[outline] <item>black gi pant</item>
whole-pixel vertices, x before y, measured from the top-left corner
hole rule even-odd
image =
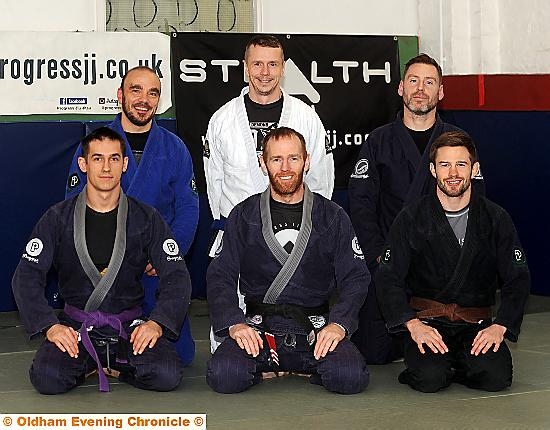
[[[479,324],[459,323],[431,320],[428,325],[437,329],[450,352],[444,354],[432,352],[430,348],[424,345],[425,354],[420,353],[417,345],[412,339],[410,335],[405,336],[405,349],[404,353],[406,369],[399,376],[399,382],[407,384],[413,389],[423,392],[434,392],[447,387],[453,382],[458,382],[470,388],[491,391],[499,391],[510,386],[512,382],[512,359],[510,351],[505,342],[501,343],[498,352],[493,352],[494,345],[487,353],[476,356],[471,354],[472,342],[479,331],[489,326],[492,322],[488,321]]]

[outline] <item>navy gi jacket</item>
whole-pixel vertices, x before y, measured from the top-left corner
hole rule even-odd
[[[396,216],[404,205],[434,189],[436,183],[429,170],[429,152],[433,141],[444,132],[461,130],[453,125],[443,122],[437,113],[434,130],[423,154],[420,154],[417,147],[403,122],[403,111],[401,111],[394,122],[375,129],[362,146],[355,169],[350,178],[349,186],[350,209],[352,222],[370,269],[377,266],[376,260],[381,253],[390,228]],[[473,181],[475,187],[484,187],[481,180],[477,179]]]
[[[293,304],[308,307],[317,307],[327,304],[333,293],[338,291],[338,298],[329,311],[328,322],[340,323],[350,335],[356,330],[358,314],[366,296],[370,275],[364,263],[364,258],[356,238],[350,220],[343,209],[326,198],[314,193],[312,213],[312,231],[303,257],[296,271],[277,300],[277,304]],[[245,322],[245,315],[239,307],[236,291],[238,285],[247,302],[251,300],[260,303],[282,266],[269,249],[262,234],[262,223],[260,213],[260,193],[238,204],[230,213],[223,238],[223,247],[219,256],[212,261],[207,272],[207,287],[211,319],[215,334],[227,335],[227,329],[232,325]]]
[[[507,327],[505,335],[509,340],[516,341],[519,334],[525,305],[530,289],[530,276],[525,256],[511,218],[504,209],[474,192],[470,204],[464,245],[460,246],[436,194],[432,192],[406,207],[400,212],[390,230],[387,247],[384,251],[376,276],[376,290],[381,310],[390,331],[402,329],[403,324],[416,316],[408,301],[408,295],[434,300],[446,304],[455,303],[464,307],[488,307],[494,305],[496,290],[501,289],[501,301],[494,323]]]
[[[177,338],[188,308],[191,291],[191,282],[182,256],[168,248],[166,244],[175,244],[170,229],[155,209],[128,196],[128,207],[126,247],[122,265],[112,286],[98,310],[115,314],[142,304],[144,295],[141,278],[148,260],[152,263],[159,276],[158,300],[149,318],[164,326],[164,335],[170,338]],[[51,207],[37,223],[13,277],[12,286],[23,324],[29,336],[34,336],[49,326],[60,322],[44,296],[47,274],[53,264],[59,274],[59,292],[66,303],[83,310],[94,287],[82,267],[75,248],[73,233],[74,212],[77,196]]]

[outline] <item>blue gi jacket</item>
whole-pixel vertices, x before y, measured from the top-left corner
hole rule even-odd
[[[121,124],[121,114],[117,114],[115,120],[107,126],[119,133],[124,139],[126,146],[126,154],[129,158],[127,171],[122,175],[121,186],[125,193],[156,208],[170,227],[179,246],[182,256],[187,253],[192,243],[198,222],[198,197],[195,187],[193,168],[190,154],[183,141],[171,132],[159,126],[153,118],[151,130],[139,166],[137,165],[132,153]],[[77,160],[81,153],[80,145],[75,152],[69,172],[69,176],[66,189],[66,198],[72,197],[81,192],[87,181],[86,175],[79,170]]]

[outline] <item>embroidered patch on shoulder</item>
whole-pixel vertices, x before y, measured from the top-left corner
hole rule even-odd
[[[368,173],[369,164],[368,160],[363,158],[363,159],[358,160],[355,166],[354,171],[351,175],[350,177],[352,178],[361,179],[365,179],[369,177]]]
[[[325,138],[325,148],[326,154],[330,154],[332,152],[333,148],[329,138],[328,133]]]
[[[203,142],[203,155],[205,158],[209,158],[210,156],[210,152],[208,139],[205,138]]]
[[[33,238],[27,244],[25,249],[27,253],[28,254],[33,257],[35,257],[39,256],[43,249],[43,242],[38,238]]]
[[[194,176],[191,180],[189,185],[192,191],[196,194],[197,194],[197,188],[195,179]]]
[[[354,258],[358,258],[359,259],[364,260],[364,255],[357,238],[358,237],[354,237],[352,240],[352,249],[354,253]]]
[[[179,249],[178,245],[174,239],[166,239],[163,244],[163,249],[166,254],[171,256],[175,256],[179,254]]]
[[[382,264],[389,264],[391,261],[391,251],[388,247],[383,253],[381,257],[380,262]]]
[[[80,184],[80,180],[78,175],[75,173],[74,173],[70,175],[67,182],[67,185],[69,189],[72,189],[76,187]]]
[[[515,247],[513,253],[514,251],[514,263],[517,265],[525,265],[526,263],[526,258],[525,254],[522,249],[518,248],[520,247]]]

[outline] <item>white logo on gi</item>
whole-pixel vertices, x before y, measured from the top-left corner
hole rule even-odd
[[[165,253],[171,256],[175,256],[179,254],[179,248],[175,240],[171,239],[166,239],[163,244],[163,249]]]
[[[516,260],[516,261],[520,262],[521,261],[523,256],[522,252],[518,249],[515,249],[514,252]]]
[[[367,159],[362,159],[358,160],[355,166],[354,173],[350,176],[353,178],[367,178],[369,177],[367,173],[369,167],[369,163]]]
[[[32,238],[28,243],[25,248],[28,255],[33,256],[31,257],[36,257],[40,254],[43,249],[43,242],[38,238]]]
[[[364,257],[363,252],[359,244],[357,237],[354,237],[352,240],[352,249],[355,255],[354,254],[354,258],[364,259]]]

